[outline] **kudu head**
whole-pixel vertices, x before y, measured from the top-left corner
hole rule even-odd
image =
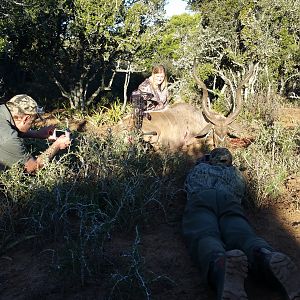
[[[251,76],[253,72],[253,65],[250,66],[249,71],[241,81],[238,86],[236,92],[236,102],[235,109],[230,112],[228,116],[225,116],[216,112],[210,110],[208,103],[208,90],[204,82],[197,77],[196,72],[196,61],[195,59],[193,69],[193,74],[194,78],[202,90],[202,111],[204,116],[208,123],[203,129],[200,133],[199,136],[205,135],[212,131],[213,133],[213,140],[215,147],[226,146],[226,140],[229,133],[229,125],[233,122],[240,112],[242,108],[242,90],[243,86],[247,83]]]

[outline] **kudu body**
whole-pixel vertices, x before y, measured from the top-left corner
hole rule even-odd
[[[156,111],[150,112],[150,118],[143,118],[142,131],[144,134],[144,140],[149,142],[152,144],[157,145],[175,150],[192,143],[196,137],[204,136],[210,131],[206,129],[208,122],[205,118],[201,110],[197,110],[194,106],[186,103],[176,103],[161,111]]]
[[[252,74],[251,67],[250,71],[240,83],[237,88],[236,93],[236,109],[233,111],[226,117],[210,110],[208,106],[208,91],[206,85],[195,75],[195,65],[193,74],[196,81],[202,89],[202,110],[197,109],[192,105],[185,103],[177,103],[167,107],[163,110],[149,112],[150,118],[143,118],[143,121],[141,130],[144,135],[144,140],[149,142],[155,146],[166,147],[175,150],[185,146],[189,145],[195,141],[195,138],[201,138],[205,137],[212,132],[214,146],[223,146],[226,142],[226,137],[229,132],[229,125],[232,123],[239,113],[242,107],[242,88],[249,79]]]

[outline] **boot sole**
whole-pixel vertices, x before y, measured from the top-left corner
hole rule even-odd
[[[276,278],[281,284],[284,288],[290,300],[300,300],[300,273],[296,265],[292,262],[290,258],[284,254],[279,252],[275,252],[271,254],[270,263],[269,261],[270,268],[273,274]]]
[[[226,262],[225,275],[223,292],[221,300],[247,300],[248,298],[244,288],[244,281],[247,276],[248,266],[247,257],[242,251],[238,250],[232,250],[226,252]]]

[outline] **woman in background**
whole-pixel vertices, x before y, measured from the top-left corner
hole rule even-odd
[[[152,75],[139,85],[138,90],[141,94],[142,98],[147,102],[145,109],[147,111],[161,110],[161,109],[165,108],[168,103],[168,99],[167,78],[165,67],[162,65],[155,65],[152,69]]]

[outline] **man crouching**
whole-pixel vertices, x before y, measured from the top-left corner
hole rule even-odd
[[[30,138],[47,139],[53,132],[55,126],[50,126],[44,127],[39,130],[30,130],[36,119],[40,116],[41,110],[34,99],[27,95],[23,94],[21,95],[17,95],[4,104],[0,105],[0,169],[9,167],[18,162],[22,163],[26,172],[32,173],[42,167],[46,161],[52,159],[58,151],[67,148],[70,144],[70,137],[63,135],[57,138],[50,147],[36,158],[27,153],[22,138]]]

